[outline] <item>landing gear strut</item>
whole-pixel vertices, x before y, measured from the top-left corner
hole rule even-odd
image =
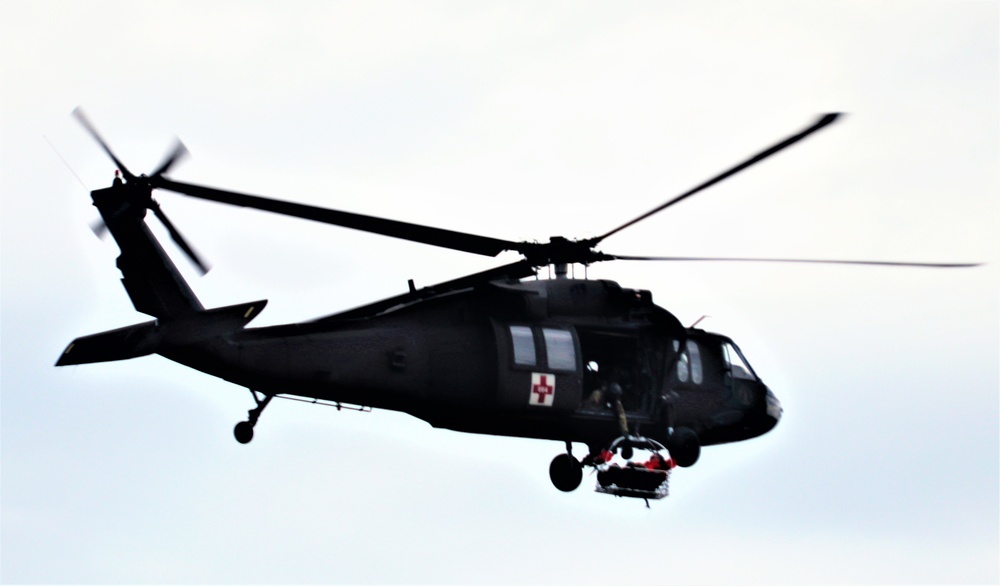
[[[263,399],[259,398],[257,392],[251,389],[251,393],[257,405],[255,408],[248,411],[248,420],[237,423],[233,431],[235,437],[238,442],[242,444],[248,444],[253,438],[254,432],[254,428],[262,412],[274,396],[262,393]]]
[[[561,491],[566,492],[570,492],[578,488],[582,481],[582,464],[571,454],[571,444],[567,441],[567,453],[557,455],[552,461],[549,468],[550,478],[554,486]]]

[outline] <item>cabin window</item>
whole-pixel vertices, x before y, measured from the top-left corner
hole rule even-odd
[[[574,340],[571,332],[567,330],[543,328],[543,335],[545,342],[549,368],[555,370],[576,370],[576,361]]]
[[[679,382],[688,382],[689,380],[695,384],[701,384],[704,378],[703,369],[699,347],[693,340],[687,340],[685,346],[685,351],[680,354],[677,363],[677,378]],[[679,350],[680,346],[680,341],[674,340],[673,345],[675,351]]]
[[[518,365],[529,366],[535,366],[537,363],[534,337],[531,328],[526,326],[509,326],[513,347],[514,362]]]
[[[691,373],[691,379],[694,384],[701,384],[703,381],[703,370],[699,347],[695,342],[688,340],[686,344],[688,354],[690,359]]]

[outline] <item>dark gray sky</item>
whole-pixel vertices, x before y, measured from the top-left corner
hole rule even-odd
[[[0,187],[2,232],[0,560],[2,582],[637,583],[996,583],[998,576],[998,372],[1000,368],[998,261],[998,5],[991,2],[412,3],[400,2],[43,2],[0,2]],[[356,414],[284,401],[271,404],[248,447],[236,444],[230,430],[252,405],[248,392],[152,356],[121,363],[54,369],[57,355],[73,337],[142,321],[119,285],[114,243],[95,239],[86,225],[97,217],[86,192],[110,184],[114,167],[68,115],[81,104],[132,171],[152,171],[176,134],[193,155],[172,174],[177,179],[516,240],[596,235],[668,199],[833,110],[850,113],[842,121],[790,150],[605,242],[614,253],[988,262],[989,266],[961,271],[809,266],[604,264],[589,274],[646,290],[688,325],[707,313],[706,327],[732,336],[786,408],[776,430],[752,442],[706,449],[696,467],[675,472],[671,496],[652,507],[589,492],[592,479],[567,496],[549,485],[547,462],[563,448],[558,443],[461,435],[391,412]],[[258,325],[309,319],[403,292],[410,277],[423,286],[504,263],[163,193],[159,202],[215,268],[202,279],[175,253],[206,307],[270,298]]]

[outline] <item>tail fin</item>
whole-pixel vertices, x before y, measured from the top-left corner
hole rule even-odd
[[[55,365],[62,366],[121,360],[152,354],[171,347],[187,345],[223,335],[242,328],[260,313],[268,301],[263,300],[209,310],[202,310],[185,317],[152,321],[78,338],[69,344]]]
[[[123,184],[117,182],[110,188],[92,191],[91,197],[121,251],[116,263],[123,275],[123,285],[137,310],[157,318],[178,318],[195,315],[204,308],[149,229],[144,219],[151,200],[150,188],[141,184]]]

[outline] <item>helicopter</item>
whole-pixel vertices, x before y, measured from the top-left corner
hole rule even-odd
[[[747,440],[771,431],[783,415],[781,404],[730,337],[683,324],[667,310],[655,304],[649,290],[625,288],[613,281],[571,277],[566,267],[610,261],[719,261],[817,263],[950,268],[978,265],[847,260],[640,256],[608,254],[596,248],[606,239],[799,142],[838,120],[840,113],[825,114],[809,126],[676,197],[600,235],[579,240],[554,235],[546,242],[513,241],[174,181],[165,175],[188,153],[181,142],[151,174],[132,174],[78,107],[73,115],[118,167],[112,185],[89,194],[102,219],[94,232],[109,233],[121,250],[116,263],[134,308],[154,320],[74,339],[61,354],[56,367],[122,360],[155,354],[248,389],[255,404],[233,430],[236,441],[249,444],[262,411],[277,397],[362,411],[385,409],[406,413],[436,427],[471,433],[561,441],[566,448],[550,462],[549,477],[556,489],[569,493],[580,486],[585,467],[593,467],[609,479],[612,454],[630,461],[636,448],[669,453],[669,466],[691,467],[700,459],[701,447]],[[419,289],[411,279],[405,293],[310,321],[254,328],[247,325],[265,309],[266,299],[206,310],[145,222],[150,210],[202,274],[209,268],[152,197],[154,189],[255,209],[489,257],[511,250],[522,256],[518,261]],[[602,481],[597,492],[656,499],[665,495],[666,472],[654,469],[664,486],[619,486]],[[588,447],[583,459],[573,455],[573,443]],[[550,278],[539,278],[542,268],[551,268]]]

